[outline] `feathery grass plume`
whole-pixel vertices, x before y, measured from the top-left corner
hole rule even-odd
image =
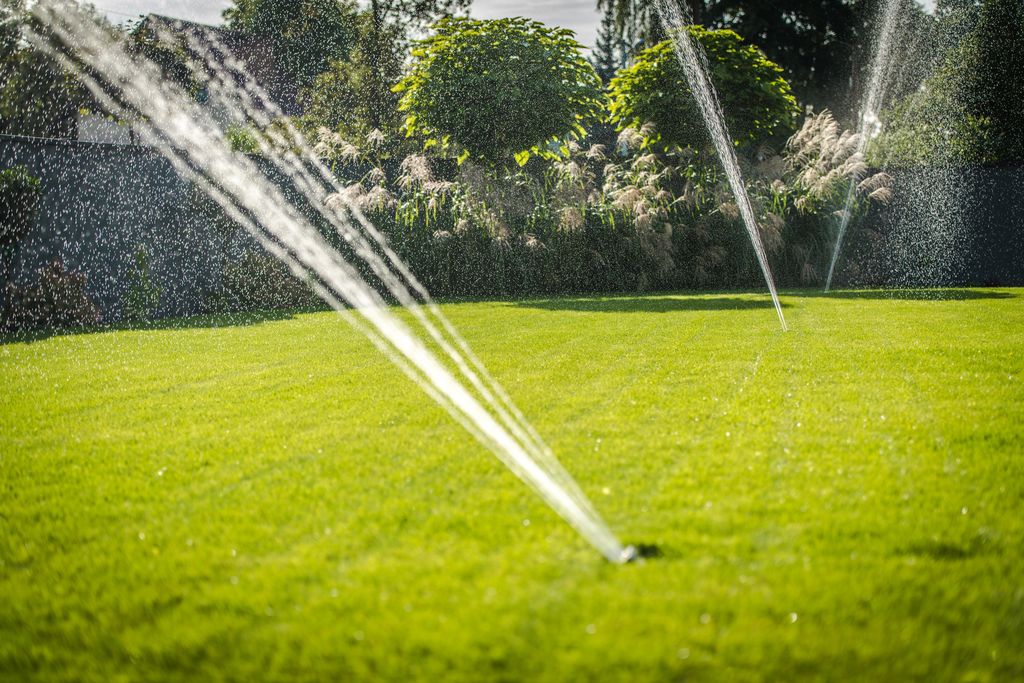
[[[734,221],[740,219],[740,210],[736,203],[732,201],[726,201],[719,204],[718,209],[721,214],[728,219]]]
[[[784,152],[787,170],[786,178],[795,196],[794,205],[799,211],[825,213],[842,203],[850,182],[859,182],[858,192],[872,200],[883,201],[888,194],[884,191],[872,196],[875,191],[890,185],[886,174],[875,174],[867,186],[862,179],[870,170],[862,154],[857,151],[860,138],[858,134],[842,130],[830,111],[825,111],[808,117],[799,131],[790,138]]]
[[[385,172],[380,167],[373,167],[368,173],[366,177],[366,181],[370,186],[377,187],[383,186],[387,179]]]
[[[585,225],[585,219],[583,214],[578,207],[566,207],[560,211],[560,217],[559,228],[564,232],[577,232],[583,229]]]
[[[401,173],[398,179],[398,186],[407,191],[418,185],[422,186],[432,181],[433,177],[429,162],[424,155],[416,154],[411,154],[403,159],[400,165],[400,169]]]
[[[620,154],[624,156],[630,152],[638,150],[642,147],[645,141],[645,137],[639,130],[629,127],[622,130],[617,138],[617,145]]]
[[[386,142],[386,135],[379,129],[375,128],[366,135],[365,140],[368,149],[373,150],[377,150],[383,147]]]
[[[534,234],[527,233],[527,234],[522,235],[522,242],[525,248],[531,251],[536,251],[544,249],[545,247],[544,243]]]

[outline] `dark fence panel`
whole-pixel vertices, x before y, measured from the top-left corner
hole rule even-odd
[[[165,158],[145,147],[0,139],[0,169],[22,164],[41,180],[42,196],[35,227],[20,246],[9,278],[21,286],[37,279],[39,268],[60,257],[68,267],[88,276],[87,291],[101,309],[105,322],[120,319],[138,249],[145,248],[150,256],[150,276],[162,291],[157,316],[180,316],[201,312],[205,296],[217,288],[222,268],[224,238],[195,204],[198,195]],[[232,248],[239,251],[244,245],[236,244]]]
[[[852,229],[837,270],[837,283],[841,285],[928,286],[971,286],[1024,285],[1024,167],[931,167],[894,171],[894,200],[889,207],[878,209]]]

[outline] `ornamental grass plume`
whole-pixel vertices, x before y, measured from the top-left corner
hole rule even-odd
[[[869,168],[862,154],[857,149],[861,136],[850,131],[843,131],[830,111],[825,111],[808,117],[799,131],[790,138],[784,151],[788,179],[796,194],[795,205],[798,210],[810,212],[821,212],[829,203],[837,206],[843,201],[850,182],[857,182],[857,192],[873,201],[887,201],[891,194],[888,190],[892,180],[885,173],[878,173],[866,178]]]
[[[424,155],[416,154],[412,154],[404,158],[400,165],[400,175],[397,181],[400,188],[407,191],[417,186],[422,186],[433,181],[433,176],[428,159]]]

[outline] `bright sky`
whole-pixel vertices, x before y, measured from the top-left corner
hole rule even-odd
[[[471,15],[480,18],[497,18],[511,16],[525,16],[537,19],[547,24],[568,28],[575,31],[580,42],[589,46],[593,44],[600,18],[596,8],[596,0],[473,0]],[[154,13],[211,24],[221,24],[221,12],[230,4],[230,0],[93,0],[98,9],[106,13],[111,20],[117,23],[150,13]]]

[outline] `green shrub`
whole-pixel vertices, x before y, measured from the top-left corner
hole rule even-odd
[[[514,156],[521,165],[533,154],[549,156],[568,139],[585,136],[585,124],[600,117],[602,110],[601,83],[594,70],[580,52],[580,47],[569,30],[548,28],[541,23],[520,18],[483,21],[449,17],[435,24],[433,34],[414,49],[412,69],[395,89],[403,95],[399,106],[407,115],[405,126],[408,136],[422,135],[426,148],[454,146],[467,158],[474,158],[494,165]]]
[[[135,263],[129,275],[129,288],[126,295],[124,307],[125,318],[130,321],[142,321],[151,319],[159,305],[161,293],[161,288],[152,281],[150,270],[149,255],[145,247],[140,245],[134,254]]]
[[[25,167],[18,166],[0,172],[0,247],[9,247],[18,244],[28,233],[33,225],[41,194],[39,180],[31,175]]]
[[[284,264],[265,252],[247,249],[240,259],[225,263],[220,290],[209,297],[207,305],[212,312],[243,312],[322,307],[322,303],[312,292],[309,285],[295,277]]]
[[[226,134],[228,144],[231,151],[249,155],[255,155],[261,153],[259,142],[255,132],[248,127],[233,125],[227,129]]]
[[[799,109],[781,67],[771,61],[757,48],[744,42],[736,33],[727,30],[711,31],[699,26],[690,26],[685,29],[705,50],[711,70],[711,81],[717,90],[730,132],[738,146],[751,148],[766,143],[780,143],[794,131]],[[674,146],[700,148],[709,137],[670,39],[642,51],[632,66],[620,72],[610,85],[612,119],[619,129],[642,129],[647,123],[655,126],[649,140],[665,147]]]
[[[98,324],[101,320],[100,311],[85,291],[87,280],[86,276],[79,272],[67,270],[62,260],[58,258],[40,270],[38,283],[25,287],[9,284],[4,323],[6,329],[15,331],[46,328],[71,328]]]

